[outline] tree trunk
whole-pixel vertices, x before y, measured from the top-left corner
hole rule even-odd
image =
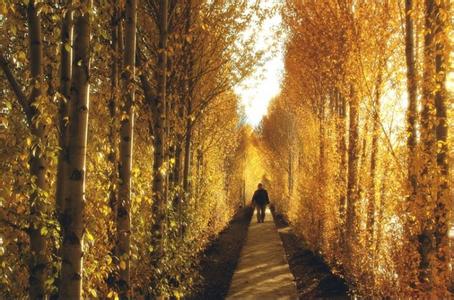
[[[30,69],[33,87],[31,92],[29,105],[31,113],[30,126],[31,133],[36,139],[30,150],[30,174],[32,183],[36,186],[30,196],[30,224],[28,232],[30,240],[29,282],[29,295],[30,299],[44,299],[45,295],[45,282],[48,262],[46,252],[46,237],[41,234],[41,229],[44,225],[40,221],[44,206],[44,200],[41,192],[47,191],[48,187],[46,178],[47,164],[43,147],[45,143],[45,131],[42,125],[36,124],[40,113],[36,105],[44,95],[43,94],[44,81],[43,74],[43,52],[41,26],[41,21],[37,11],[35,1],[30,1],[27,8],[27,16],[29,32],[30,52]]]
[[[201,191],[200,189],[201,187],[201,181],[203,180],[204,176],[203,177],[204,169],[204,154],[201,148],[198,148],[196,152],[196,169],[195,190],[195,207],[196,211],[198,209]]]
[[[416,147],[417,143],[416,123],[417,113],[417,105],[416,101],[417,93],[415,66],[414,40],[413,25],[413,19],[411,15],[413,8],[413,0],[405,0],[405,11],[406,15],[405,20],[406,27],[405,36],[405,50],[407,70],[407,89],[408,99],[407,122],[407,142],[408,160],[407,175],[409,187],[409,201],[414,202],[416,197],[417,185],[416,154],[417,155]]]
[[[413,16],[415,8],[412,0],[405,0],[405,50],[407,73],[406,71],[408,104],[406,119],[407,149],[407,186],[408,192],[407,203],[409,215],[406,219],[405,230],[405,236],[407,236],[407,247],[409,251],[417,251],[418,245],[418,240],[415,232],[416,232],[418,209],[415,203],[417,199],[418,189],[418,176],[419,168],[417,167],[418,151],[420,150],[417,146],[417,118],[418,114],[417,107],[417,77],[415,65],[417,49],[415,52],[415,40]],[[416,285],[417,277],[408,278],[412,285]],[[408,268],[418,269],[418,261]]]
[[[121,13],[119,5],[119,0],[114,0],[114,10],[111,21],[112,29],[111,36],[112,34],[111,77],[111,91],[110,98],[108,102],[109,114],[110,119],[108,138],[109,144],[111,145],[108,158],[112,168],[109,175],[110,180],[109,189],[109,204],[112,212],[113,218],[116,222],[118,207],[118,197],[117,193],[118,175],[117,169],[118,165],[118,154],[117,150],[118,142],[117,125],[116,120],[118,117],[117,113],[119,98],[120,69],[122,60],[120,56],[123,50],[123,34],[121,20]],[[112,244],[116,244],[116,235],[114,235]],[[116,248],[113,251],[116,256]]]
[[[318,198],[318,203],[323,203],[325,197],[326,171],[326,152],[325,154],[326,143],[325,136],[326,138],[325,121],[325,105],[322,99],[320,103],[319,126],[319,159]],[[318,230],[317,249],[321,250],[323,246],[324,240],[324,233],[323,235],[324,227],[324,208],[323,205],[320,209],[320,214],[318,220]]]
[[[347,155],[346,132],[346,109],[347,111],[346,102],[344,96],[338,92],[338,96],[340,101],[338,116],[337,128],[338,134],[338,147],[340,159],[339,166],[338,184],[339,190],[339,218],[340,222],[339,226],[340,228],[339,232],[341,249],[345,248],[345,236],[346,206],[346,198],[347,176]]]
[[[288,191],[289,197],[291,197],[293,192],[293,162],[291,145],[289,145],[288,150]]]
[[[191,155],[191,150],[192,128],[192,123],[191,119],[192,109],[192,99],[188,98],[187,109],[186,131],[185,138],[184,166],[183,171],[183,189],[186,199],[190,193],[190,177]]]
[[[422,108],[421,119],[421,138],[422,150],[421,157],[423,164],[420,174],[418,186],[418,205],[422,210],[419,215],[423,216],[421,233],[418,237],[420,259],[419,278],[425,291],[439,291],[446,288],[448,264],[448,211],[449,199],[447,147],[447,124],[446,91],[445,87],[448,52],[446,24],[441,12],[449,14],[445,1],[425,0],[425,7],[424,63]],[[445,297],[444,293],[436,296]]]
[[[180,95],[178,103],[178,109],[176,124],[176,130],[174,150],[174,156],[175,162],[172,171],[172,185],[175,190],[176,188],[175,203],[176,207],[179,211],[181,205],[182,197],[181,193],[182,183],[183,156],[183,149],[185,125],[184,121],[186,120],[185,105],[185,95],[186,91],[184,79],[181,79],[178,91]]]
[[[380,98],[381,98],[383,75],[383,68],[385,67],[385,63],[381,64],[376,83],[375,92],[374,102],[373,121],[372,138],[371,147],[370,170],[370,181],[368,202],[367,215],[367,222],[366,226],[368,234],[367,240],[368,250],[373,243],[374,237],[375,216],[376,200],[376,183],[377,161],[378,156],[379,152],[379,146],[378,141],[380,137],[380,125],[381,103]]]
[[[65,186],[68,169],[68,141],[69,121],[68,110],[70,98],[71,70],[73,28],[73,14],[71,10],[66,11],[63,19],[61,32],[60,65],[60,95],[64,98],[60,100],[59,107],[59,148],[60,146],[57,169],[56,190],[56,206],[57,216],[60,222],[65,208],[65,203],[67,187]],[[72,5],[72,0],[68,0],[63,7],[67,8]]]
[[[56,213],[60,226],[61,230],[63,230],[63,215],[65,207],[66,196],[67,192],[66,179],[68,173],[69,159],[68,154],[69,118],[68,111],[70,100],[71,71],[73,38],[73,12],[69,10],[65,12],[62,24],[61,32],[60,63],[60,85],[59,90],[61,97],[59,104],[58,142],[60,149],[58,155],[56,182]],[[72,5],[72,0],[67,0],[63,5],[64,9]],[[55,281],[58,287],[60,280],[60,272]],[[58,297],[58,290],[50,297],[53,298]],[[62,237],[64,232],[61,232]]]
[[[418,186],[418,199],[422,205],[420,214],[422,217],[421,223],[422,223],[420,235],[418,237],[419,242],[420,266],[419,279],[424,285],[423,289],[430,290],[432,281],[431,266],[433,263],[434,248],[433,231],[429,224],[429,219],[432,215],[431,207],[435,200],[435,194],[433,190],[435,180],[433,179],[435,163],[434,158],[436,152],[435,145],[435,100],[433,94],[435,87],[434,39],[433,25],[435,12],[434,1],[425,0],[425,25],[424,48],[424,61],[423,84],[422,106],[421,119],[421,142],[422,146],[421,157],[423,163],[420,172],[420,180]]]
[[[184,65],[182,71],[182,77],[180,80],[180,99],[178,113],[179,124],[181,127],[177,135],[175,154],[175,182],[178,187],[177,196],[176,195],[179,231],[180,237],[183,237],[185,230],[185,226],[183,220],[184,211],[187,204],[187,193],[188,184],[186,175],[190,174],[186,172],[186,160],[187,158],[185,153],[189,153],[190,149],[190,139],[189,141],[189,145],[186,145],[187,130],[190,123],[188,125],[190,111],[188,105],[191,98],[189,81],[191,80],[191,75],[192,63],[191,65],[192,53],[191,48],[192,46],[188,40],[183,40]],[[184,33],[190,36],[191,32],[192,17],[191,19],[192,7],[192,0],[187,0],[185,3],[185,24]]]
[[[184,121],[186,120],[185,103],[187,90],[186,86],[187,80],[183,79],[180,79],[179,91],[180,95],[178,106],[178,119],[176,123],[178,127],[176,130],[177,131],[176,136],[174,157],[175,161],[172,172],[173,176],[173,181],[172,185],[175,193],[173,204],[176,211],[178,220],[179,236],[182,237],[183,227],[183,212],[184,192],[182,184],[182,173],[184,165],[183,163],[184,155],[183,149],[185,125]]]
[[[194,70],[194,56],[190,43],[186,42],[187,49],[185,52],[186,56],[185,69],[186,92],[185,99],[186,117],[184,147],[183,177],[183,188],[184,198],[188,199],[191,192],[191,186],[190,173],[192,164],[191,159],[192,155],[191,150],[193,123],[193,111],[194,87],[195,85],[193,72]],[[193,8],[193,0],[187,0],[187,8],[186,27],[185,29],[187,34],[190,34],[191,26],[193,22],[191,12],[192,14],[193,9],[197,11],[197,7]]]
[[[366,118],[363,130],[361,145],[358,150],[359,153],[361,153],[358,163],[358,168],[359,172],[364,173],[362,172],[367,172],[369,165],[367,162],[368,146],[368,139],[370,127],[370,123],[371,119],[370,118]],[[365,176],[358,176],[357,188],[358,192],[358,199],[362,199],[364,197],[364,193],[368,186],[368,178]]]
[[[154,151],[153,174],[153,182],[152,189],[153,193],[152,214],[153,218],[151,244],[153,248],[151,255],[151,262],[153,270],[158,268],[163,254],[163,237],[165,217],[166,193],[166,180],[168,169],[167,161],[165,161],[167,145],[167,141],[166,130],[167,132],[166,107],[167,102],[166,95],[167,59],[168,0],[162,0],[159,5],[159,15],[158,20],[159,24],[159,47],[158,60],[157,87],[158,97],[157,97],[154,120]],[[159,279],[156,275],[154,280],[151,284],[152,292],[158,297]]]
[[[352,257],[353,245],[355,245],[357,240],[356,219],[356,207],[358,200],[358,191],[357,187],[358,177],[358,151],[359,147],[358,143],[359,119],[359,107],[358,98],[352,87],[352,94],[349,103],[349,136],[348,155],[347,194],[346,239],[347,252],[350,256],[350,260]]]
[[[383,218],[386,204],[385,201],[387,194],[386,195],[387,187],[387,180],[389,172],[389,165],[384,162],[384,166],[383,175],[381,179],[380,195],[379,200],[379,204],[377,214],[377,225],[375,245],[375,250],[374,252],[377,256],[379,253],[379,251],[382,246],[383,226],[384,228],[383,222]],[[376,261],[375,259],[373,269],[376,269]]]
[[[434,18],[433,29],[435,38],[435,59],[436,89],[435,93],[436,125],[436,142],[437,148],[436,159],[438,170],[437,192],[436,199],[434,216],[436,222],[434,230],[435,246],[437,263],[436,264],[437,274],[440,278],[442,283],[448,283],[448,273],[450,256],[448,236],[449,222],[449,208],[451,204],[449,181],[449,164],[448,155],[449,151],[448,144],[448,127],[447,104],[449,99],[446,88],[446,77],[449,64],[450,47],[447,29],[447,23],[446,19],[442,17],[442,12],[450,16],[448,4],[446,1],[434,1]],[[439,295],[443,297],[446,295]]]
[[[121,10],[119,0],[114,0],[112,4],[114,6],[111,21],[111,52],[111,87],[110,96],[108,103],[110,122],[109,126],[108,139],[110,145],[108,159],[111,166],[111,170],[109,170],[107,175],[110,179],[108,190],[109,192],[109,205],[111,210],[113,222],[115,227],[109,237],[109,242],[112,246],[111,254],[112,260],[116,266],[119,266],[118,253],[118,247],[117,242],[118,238],[116,224],[117,226],[118,199],[119,171],[118,172],[119,165],[118,152],[119,142],[117,122],[118,116],[118,106],[120,94],[120,70],[122,63],[121,54],[123,50],[123,32]],[[109,275],[107,282],[110,288],[114,288],[119,291],[118,282],[118,269],[113,269]]]
[[[73,72],[71,88],[70,122],[69,127],[69,166],[67,179],[68,195],[63,218],[64,229],[63,234],[61,280],[59,294],[60,299],[81,299],[82,281],[82,260],[83,254],[82,247],[84,230],[83,217],[85,198],[85,170],[87,135],[89,104],[89,74],[90,20],[91,0],[86,0],[81,3],[86,10],[79,13],[75,20],[75,36],[74,45]]]
[[[132,156],[133,140],[134,118],[134,102],[135,88],[134,84],[135,70],[136,44],[136,18],[137,0],[127,0],[125,8],[125,45],[123,61],[124,63],[124,69],[122,73],[122,98],[123,102],[122,113],[126,117],[122,119],[120,124],[119,175],[119,192],[117,218],[117,228],[118,242],[117,249],[120,262],[119,267],[119,279],[120,299],[130,299],[130,240],[131,226],[130,221],[131,187]]]

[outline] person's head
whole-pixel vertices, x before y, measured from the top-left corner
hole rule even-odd
[[[263,189],[263,184],[261,183],[258,184],[258,189]]]

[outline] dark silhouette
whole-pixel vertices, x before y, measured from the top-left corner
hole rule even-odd
[[[252,198],[252,202],[253,204],[257,210],[257,219],[258,223],[263,223],[264,221],[265,215],[266,205],[269,204],[269,199],[267,191],[262,187],[264,186],[260,183],[258,184],[258,188],[254,193],[254,194]]]

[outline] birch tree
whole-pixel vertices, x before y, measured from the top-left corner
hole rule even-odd
[[[84,225],[83,217],[85,202],[86,155],[89,101],[90,47],[90,28],[91,0],[82,2],[75,16],[74,35],[74,51],[72,63],[72,71],[69,122],[69,135],[68,148],[69,164],[67,178],[68,199],[63,214],[63,233],[61,279],[59,297],[63,299],[81,299],[82,287],[82,272]]]

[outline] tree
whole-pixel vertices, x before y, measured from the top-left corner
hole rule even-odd
[[[358,126],[359,118],[359,104],[358,97],[355,93],[354,87],[351,88],[351,96],[348,103],[349,105],[349,131],[348,154],[347,177],[347,192],[346,197],[347,201],[346,216],[346,235],[350,241],[347,241],[347,253],[350,253],[350,259],[353,259],[353,246],[357,241],[357,219],[356,208],[358,200],[357,182],[358,178],[358,138],[359,130]]]
[[[413,15],[413,0],[405,0],[405,50],[407,69],[407,88],[408,98],[407,125],[408,139],[407,137],[408,157],[408,179],[410,190],[410,201],[414,201],[416,196],[417,182],[417,176],[415,167],[416,165],[416,157],[417,153],[416,148],[417,142],[416,138],[417,136],[416,132],[417,106],[416,98],[417,94],[415,63],[414,44]]]
[[[72,64],[71,97],[70,103],[69,138],[68,148],[69,164],[67,179],[68,197],[63,216],[63,233],[61,279],[59,297],[63,299],[81,299],[82,285],[82,262],[83,252],[82,247],[84,232],[84,223],[83,218],[85,202],[86,155],[88,120],[89,105],[90,43],[90,26],[91,0],[82,2],[75,19],[74,55]]]
[[[58,158],[56,192],[56,209],[60,222],[62,222],[62,215],[64,211],[66,198],[65,192],[67,191],[66,180],[68,169],[68,153],[69,119],[68,112],[70,97],[70,89],[72,72],[71,63],[72,65],[73,29],[73,11],[67,10],[64,15],[61,32],[60,67],[60,91],[61,97],[59,105],[59,143],[60,149]],[[64,6],[66,9],[70,7],[73,1],[67,1]]]
[[[433,294],[444,297],[443,286],[446,280],[448,258],[447,233],[449,186],[448,182],[447,137],[447,129],[446,90],[445,86],[446,76],[448,42],[446,36],[446,23],[444,13],[448,12],[445,1],[438,2],[426,0],[424,12],[424,65],[421,120],[421,158],[423,162],[419,176],[420,180],[418,185],[421,222],[421,230],[418,237],[419,245],[418,250],[420,255],[419,276],[423,289],[430,292],[434,289]]]
[[[154,156],[153,165],[153,200],[152,209],[153,223],[151,227],[153,251],[152,252],[152,265],[153,269],[159,268],[159,263],[163,255],[163,235],[165,215],[165,205],[167,201],[166,185],[168,168],[167,155],[167,100],[166,96],[167,72],[167,52],[169,1],[163,0],[159,5],[158,17],[157,20],[158,24],[159,40],[157,80],[157,96],[155,102],[151,104],[153,112]],[[156,292],[157,282],[152,285],[153,292]]]
[[[382,62],[382,58],[379,68],[376,81],[375,90],[375,94],[373,106],[373,120],[372,139],[371,146],[370,169],[370,178],[371,176],[369,191],[367,224],[368,236],[369,234],[368,241],[369,245],[373,245],[374,235],[374,231],[376,208],[376,196],[377,188],[376,184],[377,162],[379,154],[379,144],[378,144],[381,132],[381,122],[380,118],[382,90],[383,81],[383,74],[386,62]]]
[[[119,157],[119,186],[117,216],[117,230],[118,238],[117,245],[120,271],[119,278],[120,297],[123,299],[129,299],[130,295],[130,273],[130,241],[131,227],[130,223],[131,191],[131,176],[133,144],[134,116],[135,72],[136,42],[136,18],[137,0],[126,1],[125,10],[125,45],[123,61],[124,63],[124,69],[122,75],[122,100],[120,130]]]
[[[41,228],[43,228],[43,223],[40,215],[43,211],[44,207],[44,199],[47,192],[48,194],[48,183],[46,178],[47,164],[44,147],[47,135],[44,122],[39,123],[41,112],[39,108],[43,103],[46,98],[44,90],[43,55],[41,27],[41,19],[38,14],[35,1],[30,1],[27,6],[27,19],[29,42],[29,50],[30,72],[32,80],[31,94],[29,98],[23,93],[22,89],[11,70],[5,57],[1,53],[0,62],[5,75],[21,106],[31,133],[34,138],[33,143],[30,148],[29,160],[30,168],[30,183],[32,187],[30,197],[30,222],[27,232],[29,236],[31,253],[29,263],[29,297],[33,299],[45,298],[45,283],[48,264],[46,253],[47,244],[46,239],[41,233]]]
[[[46,162],[42,148],[45,136],[45,130],[43,125],[38,125],[33,119],[39,116],[39,111],[35,108],[41,97],[45,97],[43,90],[44,81],[43,66],[43,56],[40,18],[34,1],[30,1],[28,5],[27,12],[29,30],[30,48],[30,70],[34,85],[30,97],[29,109],[31,112],[31,117],[29,121],[32,125],[31,132],[37,139],[36,149],[31,149],[30,162],[30,172],[32,183],[36,184],[36,189],[32,194],[30,198],[31,210],[30,208],[31,219],[35,221],[30,225],[29,232],[32,257],[30,260],[29,274],[30,294],[31,299],[43,298],[45,294],[44,288],[44,284],[47,265],[47,259],[45,254],[46,248],[46,243],[45,238],[41,234],[41,229],[36,221],[38,219],[43,207],[42,201],[42,193],[47,190],[47,184],[45,175],[46,167]]]

